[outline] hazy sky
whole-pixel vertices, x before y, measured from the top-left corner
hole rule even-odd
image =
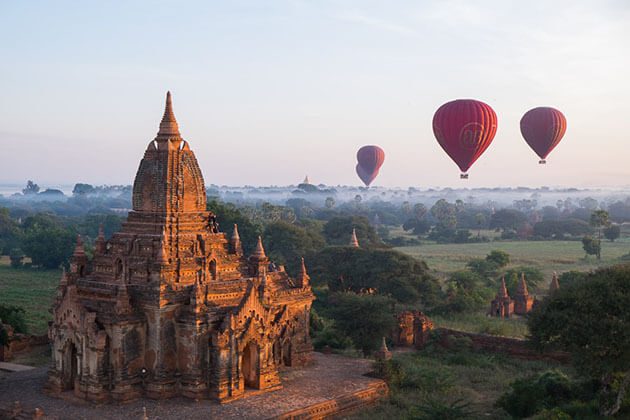
[[[180,130],[197,155],[207,184],[285,185],[301,181],[306,173],[314,183],[359,184],[354,171],[356,149],[365,144],[378,144],[387,152],[376,186],[630,185],[630,135],[630,2],[625,0],[561,1],[471,1],[457,0],[423,1],[118,1],[0,1],[0,182],[23,182],[32,178],[41,185],[59,183],[131,184],[146,145],[155,137],[163,109],[165,91],[171,89]],[[438,146],[431,129],[432,114],[442,103],[459,98],[475,98],[490,104],[499,116],[496,140],[471,169],[469,181],[459,181],[459,170]],[[566,136],[543,167],[521,137],[518,124],[523,113],[534,106],[554,106],[563,111],[569,121]]]

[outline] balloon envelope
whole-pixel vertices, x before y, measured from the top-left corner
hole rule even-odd
[[[550,107],[537,107],[526,112],[520,122],[521,133],[528,144],[541,159],[540,163],[544,163],[544,160],[553,149],[558,145],[565,133],[567,126],[566,119],[562,113],[558,110]]]
[[[479,101],[470,99],[462,99],[449,102],[442,105],[436,112],[433,119],[433,128],[434,134],[439,144],[464,173],[468,171],[472,164],[479,158],[492,142],[497,130],[497,115],[489,105]]]
[[[379,170],[383,163],[385,158],[385,153],[380,147],[372,145],[368,146],[364,146],[359,149],[357,153],[357,159],[358,163],[356,167],[356,170],[359,177],[368,187],[378,174]]]

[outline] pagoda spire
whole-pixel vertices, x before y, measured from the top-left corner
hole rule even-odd
[[[521,276],[517,291],[518,296],[519,295],[527,296],[529,295],[524,273],[521,273]]]
[[[357,229],[353,228],[350,242],[350,246],[355,248],[359,248],[359,243],[356,234],[356,230]]]
[[[499,287],[498,297],[500,297],[504,298],[509,296],[508,294],[506,285],[505,280],[505,276],[503,276],[501,282],[500,289]]]
[[[73,255],[73,256],[77,257],[81,256],[85,256],[85,252],[81,235],[79,234],[77,237],[75,248]]]
[[[265,252],[262,242],[262,240],[261,236],[258,236],[258,240],[255,251],[252,255],[252,257],[257,259],[260,260],[265,259],[267,258]]]
[[[161,121],[158,133],[158,137],[179,137],[180,134],[177,122],[173,111],[171,95],[170,91],[167,91],[166,102],[164,114]]]
[[[230,251],[233,253],[241,255],[242,253],[242,244],[241,242],[237,224],[234,224],[233,232],[230,241]]]
[[[105,238],[104,234],[103,223],[99,224],[99,228],[98,235],[95,242],[95,249],[97,253],[101,253],[101,254],[105,252]]]
[[[301,261],[301,263],[300,272],[296,280],[297,280],[298,286],[303,288],[306,287],[310,284],[310,277],[307,272],[304,259],[302,256]]]

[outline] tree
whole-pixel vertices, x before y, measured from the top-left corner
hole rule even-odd
[[[11,326],[16,333],[28,333],[25,317],[25,313],[24,308],[12,305],[8,305],[0,303],[0,321],[5,324]]]
[[[5,254],[9,254],[11,250],[20,246],[22,232],[19,225],[9,214],[9,210],[5,208],[0,208],[0,255]]]
[[[50,269],[57,268],[70,257],[73,251],[75,243],[76,235],[72,230],[61,227],[33,227],[25,232],[22,249],[23,248],[25,254],[31,258],[33,265],[39,266]]]
[[[291,273],[296,274],[302,257],[311,255],[325,245],[322,235],[312,231],[308,231],[302,227],[282,221],[278,221],[269,224],[265,229],[264,234],[264,239],[265,249],[269,257],[278,263],[286,265]]]
[[[439,298],[441,293],[438,281],[431,275],[425,263],[407,255],[393,250],[344,247],[327,247],[315,255],[309,263],[309,272],[315,285],[327,284],[330,290],[334,292],[354,291],[358,293],[368,291],[390,296],[400,303],[421,303],[428,306],[435,304]]]
[[[501,209],[492,214],[490,221],[490,228],[495,229],[502,229],[503,231],[512,230],[517,230],[528,218],[521,212],[517,210],[511,209]]]
[[[330,312],[337,328],[350,338],[356,347],[361,350],[366,357],[379,348],[382,338],[389,335],[394,325],[393,300],[385,296],[364,294],[348,293],[336,293],[330,296]]]
[[[610,225],[604,228],[603,231],[604,236],[610,241],[613,242],[620,236],[620,226],[617,224],[610,224]]]
[[[216,199],[208,200],[207,209],[215,214],[218,222],[220,226],[220,230],[227,233],[228,237],[232,234],[233,224],[237,224],[243,247],[245,254],[251,253],[254,249],[256,245],[258,236],[262,235],[263,228],[261,224],[252,222],[251,219],[244,215],[234,204],[222,202]]]
[[[582,241],[584,252],[585,250],[586,256],[584,257],[588,257],[588,255],[595,255],[599,261],[601,258],[601,241],[592,237],[587,235],[582,238]]]
[[[10,263],[11,267],[16,268],[22,267],[24,258],[25,256],[23,251],[19,248],[13,248],[10,253],[9,258],[10,256]]]
[[[327,209],[331,209],[335,207],[335,199],[332,197],[326,197],[325,202],[325,206]]]
[[[95,192],[95,188],[92,185],[88,184],[81,183],[77,183],[74,187],[72,193],[74,195],[83,195],[92,194]]]
[[[26,187],[22,190],[22,191],[24,195],[34,195],[38,193],[40,189],[40,187],[31,180],[28,180]]]
[[[596,210],[591,213],[590,220],[590,225],[597,229],[598,235],[598,240],[601,240],[602,228],[606,227],[610,224],[608,211],[603,210]]]
[[[551,370],[525,378],[516,380],[510,384],[510,390],[502,395],[497,401],[495,405],[502,408],[514,418],[528,418],[546,408],[553,408],[563,403],[570,401],[573,397],[573,385],[568,377],[560,371],[556,370]]]
[[[440,199],[433,205],[430,211],[431,215],[437,220],[439,225],[445,229],[455,229],[457,223],[457,219],[456,215],[457,211],[456,206],[450,203],[444,199]]]
[[[383,247],[384,245],[367,218],[362,216],[341,216],[330,219],[324,226],[323,233],[328,244],[335,245],[349,245],[353,228],[355,229],[358,240],[361,247]]]
[[[486,223],[487,221],[486,217],[484,213],[479,212],[475,214],[474,218],[478,229],[478,233],[477,237],[479,238],[481,237],[480,232],[482,228]]]
[[[509,264],[510,260],[510,255],[503,251],[497,250],[493,250],[486,256],[486,260],[492,263],[496,264],[497,267],[503,267]]]
[[[530,314],[528,324],[532,340],[539,348],[558,347],[570,352],[572,363],[578,371],[587,376],[600,381],[604,394],[612,394],[613,400],[604,399],[600,408],[604,415],[613,415],[619,411],[630,382],[630,265],[619,265],[589,273],[584,280],[565,285],[535,308]]]

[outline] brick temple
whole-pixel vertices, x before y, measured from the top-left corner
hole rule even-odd
[[[302,366],[307,362],[312,349],[309,333],[309,312],[314,297],[303,261],[300,274],[295,279],[267,259],[260,237],[253,255],[244,256],[236,225],[229,237],[220,231],[215,215],[206,210],[206,195],[203,177],[194,153],[180,134],[168,92],[165,111],[156,138],[148,144],[133,185],[133,208],[122,228],[107,241],[101,231],[96,239],[93,259],[88,259],[80,237],[70,263],[70,270],[62,275],[53,309],[53,320],[49,329],[53,362],[46,388],[52,395],[70,390],[78,397],[97,402],[130,400],[143,396],[159,399],[180,395],[196,399],[210,398],[224,402],[243,396],[247,389],[269,390],[281,387],[278,371],[281,366]]]

